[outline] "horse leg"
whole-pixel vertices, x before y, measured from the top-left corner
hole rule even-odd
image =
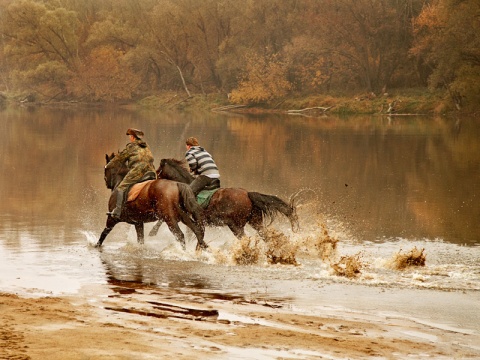
[[[160,227],[163,223],[163,220],[160,219],[154,226],[149,233],[149,236],[156,236]]]
[[[135,228],[137,235],[137,240],[139,244],[144,244],[144,223],[142,222],[138,223],[135,223]]]
[[[177,241],[181,244],[183,250],[186,250],[186,247],[184,235],[180,228],[179,229],[178,223],[173,221],[174,220],[169,220],[168,219],[167,224],[170,230],[175,237]]]
[[[229,223],[227,225],[232,232],[239,240],[243,237],[245,236],[245,234],[244,227],[237,225],[238,224]]]
[[[259,212],[252,211],[252,215],[250,219],[248,220],[248,224],[258,233],[261,238],[265,238],[265,229],[262,216]]]
[[[204,225],[193,221],[189,216],[183,213],[181,213],[182,222],[187,226],[187,229],[190,229],[195,235],[197,239],[197,243],[196,250],[208,249],[208,245],[204,242],[204,229],[205,229]]]
[[[105,239],[110,232],[111,232],[112,228],[106,227],[105,227],[101,234],[99,239],[95,246],[96,248],[101,247]]]
[[[196,223],[192,222],[190,227],[187,223],[188,228],[192,230],[194,233],[197,239],[197,244],[196,249],[197,251],[201,250],[205,250],[208,249],[208,245],[204,242],[204,226]]]
[[[95,247],[101,247],[104,241],[107,236],[112,230],[114,226],[119,222],[113,218],[109,216],[107,219],[106,226],[102,232],[98,241]]]

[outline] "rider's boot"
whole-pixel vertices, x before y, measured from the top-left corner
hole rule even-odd
[[[107,212],[107,215],[109,215],[113,217],[114,218],[119,219],[121,214],[123,205],[124,191],[120,190],[117,190],[116,205],[116,207],[111,212]]]

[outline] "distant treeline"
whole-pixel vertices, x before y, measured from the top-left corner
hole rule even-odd
[[[480,0],[152,0],[0,0],[0,91],[16,94],[25,93],[46,100],[121,101],[140,98],[166,91],[182,91],[187,95],[224,92],[235,103],[267,103],[291,94],[307,94],[357,92],[380,94],[395,88],[431,87],[444,89],[458,107],[480,100]]]

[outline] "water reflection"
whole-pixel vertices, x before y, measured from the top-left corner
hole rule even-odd
[[[109,193],[103,181],[104,154],[124,148],[127,141],[125,131],[129,126],[143,129],[157,163],[163,157],[183,158],[183,139],[193,134],[214,154],[222,173],[222,185],[279,195],[284,198],[302,188],[313,189],[318,200],[318,212],[342,222],[358,240],[374,240],[386,238],[440,238],[450,242],[471,244],[480,242],[479,204],[480,152],[480,124],[472,119],[454,120],[439,118],[399,117],[395,118],[375,117],[340,118],[332,116],[317,118],[280,115],[253,116],[229,114],[160,113],[156,111],[137,111],[122,109],[83,109],[1,108],[0,129],[4,135],[0,148],[0,163],[5,175],[0,178],[2,194],[0,232],[12,239],[16,229],[30,230],[46,242],[53,238],[76,241],[79,231],[100,232],[103,227]]]
[[[162,254],[152,247],[128,244],[118,249],[109,251],[104,249],[100,251],[101,257],[101,261],[105,270],[106,277],[109,284],[115,286],[121,286],[140,289],[146,287],[183,289],[187,288],[199,290],[215,287],[211,282],[208,276],[202,275],[199,269],[204,266],[196,262],[167,260],[162,258]]]

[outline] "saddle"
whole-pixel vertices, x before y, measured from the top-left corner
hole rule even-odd
[[[128,191],[128,196],[126,202],[130,202],[135,200],[138,196],[138,195],[145,186],[155,180],[156,180],[156,173],[152,171],[150,171],[145,174],[138,182],[130,187]]]
[[[201,191],[200,192],[197,196],[197,202],[203,209],[207,208],[209,204],[212,197],[219,188],[216,188],[212,190],[205,190],[205,189]]]

